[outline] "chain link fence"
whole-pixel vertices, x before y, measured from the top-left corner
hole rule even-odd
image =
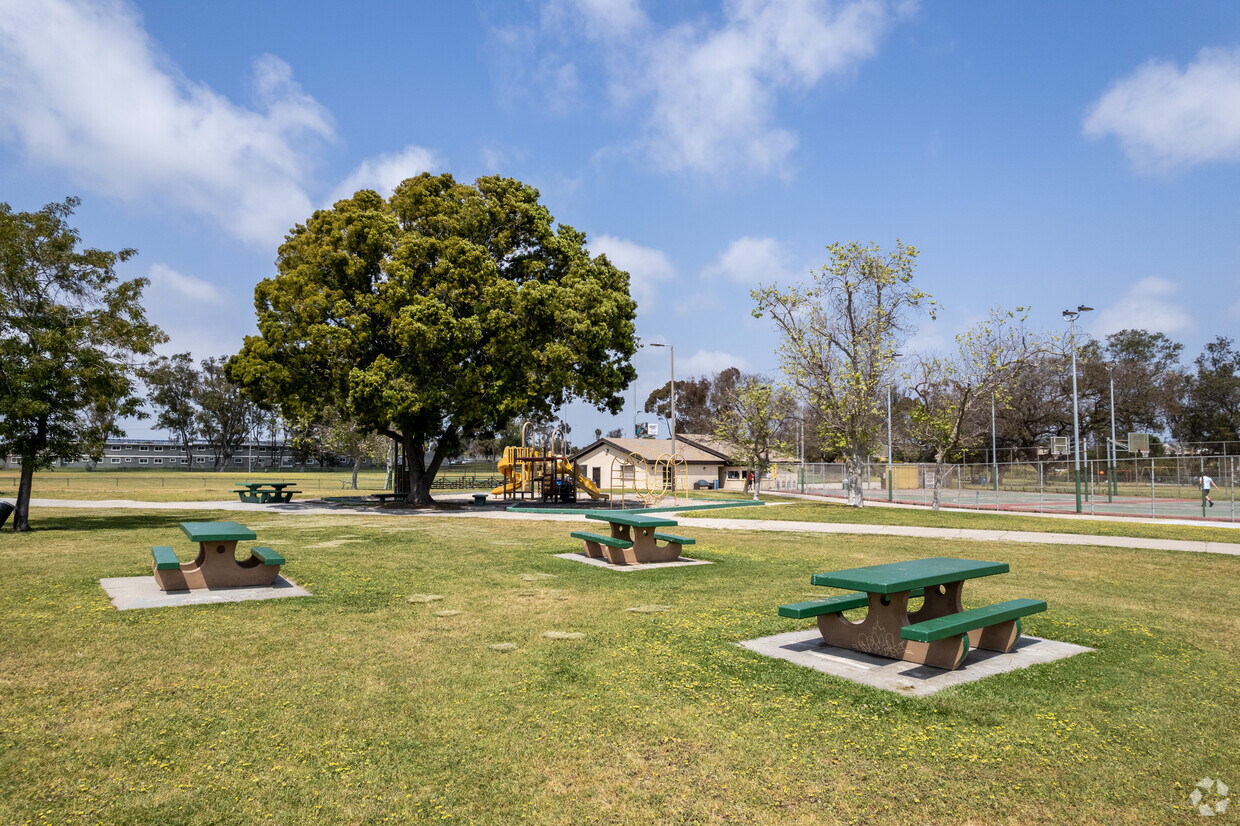
[[[1172,456],[1168,457],[1120,459],[1111,470],[1104,459],[1082,460],[1079,481],[1080,513],[1136,517],[1164,517],[1236,522],[1236,478],[1240,468],[1240,456]],[[942,506],[1012,512],[1077,513],[1078,488],[1074,462],[1069,461],[945,464],[940,494]],[[886,462],[871,462],[862,471],[864,499],[926,506],[932,504],[936,470],[935,464],[894,463],[889,474]],[[763,489],[821,495],[846,500],[848,483],[843,463],[808,464],[781,467],[776,479],[764,481]],[[1201,480],[1204,476],[1212,482],[1207,499]]]

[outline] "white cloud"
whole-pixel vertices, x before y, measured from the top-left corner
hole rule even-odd
[[[828,76],[846,75],[872,56],[894,20],[912,10],[911,3],[892,5],[882,0],[834,2],[827,0],[735,0],[724,4],[724,22],[714,26],[688,22],[660,32],[634,2],[557,1],[549,4],[546,17],[560,27],[573,24],[604,53],[611,97],[621,109],[635,103],[647,108],[641,145],[658,165],[671,170],[720,175],[735,169],[757,174],[782,173],[799,138],[776,122],[776,108],[782,93],[804,93]]]
[[[287,64],[273,56],[263,56],[253,66],[256,109],[237,105],[204,84],[186,79],[147,36],[136,8],[120,0],[10,0],[0,13],[0,139],[21,145],[30,162],[62,170],[75,184],[129,202],[151,201],[157,207],[170,206],[206,216],[246,243],[261,247],[277,243],[287,229],[310,212],[312,202],[302,187],[309,174],[310,153],[320,140],[334,137],[331,115],[297,85]]]
[[[1083,122],[1083,133],[1090,137],[1116,136],[1128,157],[1138,168],[1160,171],[1212,161],[1240,161],[1240,50],[1206,48],[1200,51],[1194,61],[1181,70],[1171,62],[1152,60],[1117,82],[1089,107]]]
[[[725,352],[714,350],[699,350],[681,362],[678,360],[677,371],[681,376],[692,377],[706,375],[712,375],[730,367],[735,367],[746,373],[750,368],[750,363],[748,359]]]
[[[704,276],[725,278],[735,283],[755,287],[760,283],[771,284],[789,279],[790,273],[785,263],[786,257],[777,240],[769,237],[743,237],[732,242],[718,260],[703,271]]]
[[[153,264],[147,274],[151,282],[148,292],[195,303],[219,306],[226,303],[226,298],[215,285],[195,277],[182,274],[162,264]]]
[[[1174,299],[1183,287],[1179,283],[1152,276],[1143,279],[1135,284],[1111,307],[1100,309],[1097,318],[1090,328],[1094,336],[1101,337],[1126,329],[1141,329],[1169,334],[1192,329],[1194,325],[1190,314]]]
[[[150,319],[169,335],[170,340],[158,349],[164,355],[190,351],[197,361],[210,356],[231,355],[239,350],[245,335],[254,333],[253,313],[237,313],[230,310],[239,306],[248,306],[253,295],[240,296],[232,294],[205,280],[178,272],[163,264],[156,263],[149,268],[147,275],[151,283],[143,293],[143,304]]]
[[[676,278],[676,270],[664,253],[656,249],[642,246],[628,240],[607,235],[599,235],[588,244],[592,254],[605,254],[612,264],[630,274],[630,293],[641,308],[654,300],[658,284]]]
[[[435,171],[443,168],[446,164],[431,150],[411,144],[398,152],[379,155],[365,160],[344,179],[331,194],[329,203],[351,197],[360,189],[371,189],[386,197],[390,196],[396,186],[406,179],[425,171]]]

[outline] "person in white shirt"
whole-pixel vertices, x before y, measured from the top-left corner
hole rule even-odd
[[[1210,496],[1210,492],[1213,482],[1213,480],[1208,475],[1199,476],[1199,481],[1204,501],[1209,503],[1209,507],[1213,507],[1214,503]]]

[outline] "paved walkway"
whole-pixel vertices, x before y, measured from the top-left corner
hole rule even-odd
[[[932,539],[1098,546],[1240,555],[1240,544],[1215,542],[1035,532],[923,527],[896,525],[851,524],[765,520],[694,518],[686,523],[707,529],[902,536]],[[185,502],[147,502],[128,500],[87,500],[31,499],[31,509],[65,507],[88,508],[186,510],[216,510],[314,515],[360,515],[398,518],[429,517],[557,521],[580,521],[583,517],[573,514],[512,513],[493,507],[430,512],[404,509],[379,509],[371,507],[326,506],[312,502],[298,502],[276,505],[249,504],[235,501]],[[441,495],[435,498],[442,503],[457,502],[463,505],[470,500],[468,496]]]

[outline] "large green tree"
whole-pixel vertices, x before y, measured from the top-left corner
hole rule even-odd
[[[811,283],[789,287],[765,286],[752,292],[756,317],[769,314],[782,335],[780,353],[785,373],[812,413],[822,439],[843,453],[853,506],[864,506],[861,476],[864,460],[879,442],[885,426],[886,388],[892,380],[897,350],[909,330],[910,314],[932,302],[929,295],[912,285],[918,251],[897,241],[894,249],[886,253],[878,245],[832,244],[829,248],[830,262],[814,274]]]
[[[259,330],[228,363],[228,374],[259,399],[278,402],[286,414],[299,416],[336,406],[358,422],[399,442],[408,468],[412,503],[431,503],[430,484],[443,459],[474,437],[495,434],[520,415],[547,418],[570,399],[580,398],[614,414],[623,407],[622,391],[633,379],[635,304],[629,296],[629,277],[602,256],[590,257],[583,234],[554,220],[534,189],[510,178],[482,177],[473,186],[425,173],[402,182],[388,201],[368,189],[317,213],[293,229],[279,251],[276,275],[257,284],[255,295]]]
[[[201,361],[200,380],[195,396],[197,404],[196,419],[198,430],[213,455],[213,466],[218,472],[230,466],[230,461],[239,450],[259,417],[258,406],[244,395],[241,387],[225,376],[225,360],[210,357]]]
[[[189,353],[181,353],[168,357],[160,357],[149,362],[141,372],[141,376],[148,388],[148,402],[156,411],[156,426],[176,437],[183,451],[185,462],[184,468],[188,473],[194,467],[193,444],[199,434],[197,394],[201,377]]]
[[[1240,440],[1240,352],[1234,348],[1232,339],[1220,336],[1207,344],[1195,361],[1196,370],[1187,379],[1187,391],[1183,410],[1173,423],[1173,435],[1182,442],[1211,443],[1200,445],[1203,452],[1224,452],[1224,443]]]
[[[13,212],[8,204],[0,203],[0,455],[17,455],[22,463],[13,530],[29,531],[29,502],[34,472],[59,459],[77,459],[100,434],[84,411],[101,408],[116,416],[142,415],[133,380],[136,361],[166,337],[146,319],[140,300],[146,279],[119,281],[113,268],[135,254],[134,250],[79,249],[80,235],[68,222],[80,200],[68,197],[63,203],[51,203],[38,212]]]

